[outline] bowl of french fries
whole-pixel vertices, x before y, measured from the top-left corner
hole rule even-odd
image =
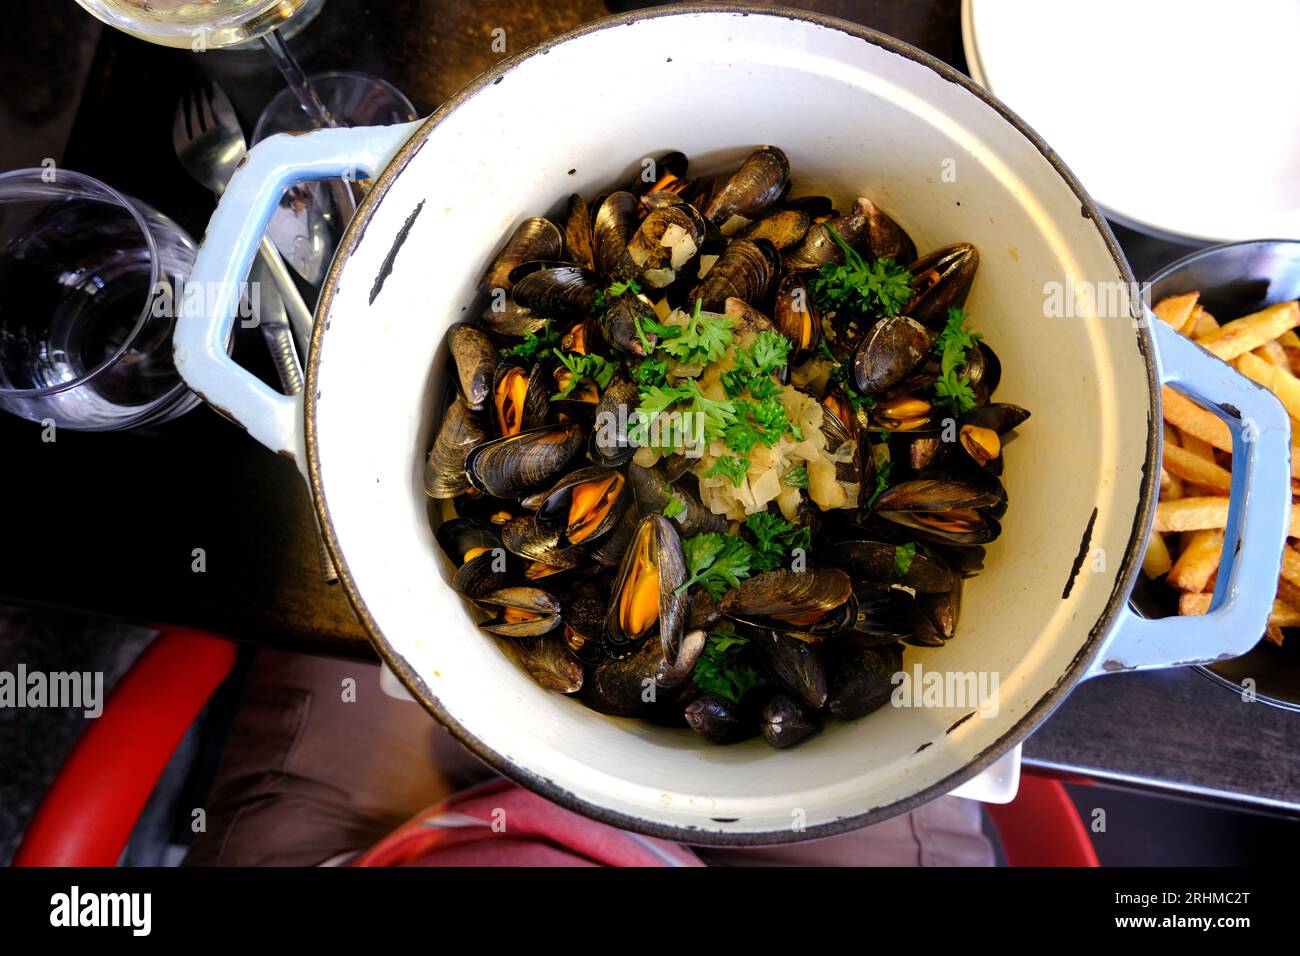
[[[1200,250],[1168,266],[1148,282],[1154,313],[1164,322],[1276,396],[1292,419],[1294,443],[1300,406],[1300,240],[1265,240],[1226,244]],[[1210,607],[1222,558],[1233,465],[1233,446],[1227,425],[1214,414],[1168,385],[1162,388],[1164,439],[1159,498],[1154,525],[1143,564],[1143,581],[1134,592],[1134,602],[1146,616],[1203,615]],[[1293,503],[1273,607],[1259,644],[1249,654],[1198,668],[1214,680],[1278,706],[1300,710],[1300,508],[1300,457],[1292,444],[1291,463]]]

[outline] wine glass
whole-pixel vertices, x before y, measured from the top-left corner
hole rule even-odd
[[[411,102],[391,85],[360,73],[329,74],[328,96],[324,96],[304,72],[287,47],[281,28],[286,24],[314,17],[324,0],[76,0],[82,7],[104,22],[135,37],[158,44],[200,52],[215,48],[231,47],[257,39],[281,71],[300,117],[288,116],[277,98],[257,125],[262,135],[294,129],[360,125],[373,122],[376,115],[395,117],[394,122],[416,118]],[[311,259],[319,262],[321,235],[338,237],[337,221],[345,221],[356,210],[352,192],[337,185],[328,191],[333,203],[322,202],[320,190],[305,222],[299,211],[297,227],[278,211],[272,235],[283,256],[314,285],[320,278],[301,256],[304,244],[315,251]],[[285,214],[295,203],[301,208],[301,197],[288,196],[280,208]],[[363,114],[352,110],[353,104],[365,106]]]

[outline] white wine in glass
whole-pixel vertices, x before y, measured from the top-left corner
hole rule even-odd
[[[105,23],[141,39],[161,45],[194,50],[231,46],[264,36],[295,16],[314,0],[77,0],[81,5]]]

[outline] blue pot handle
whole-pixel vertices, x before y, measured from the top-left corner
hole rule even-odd
[[[1264,633],[1276,591],[1276,583],[1289,524],[1291,495],[1289,415],[1275,396],[1167,325],[1144,306],[1145,318],[1154,332],[1160,380],[1195,398],[1227,423],[1233,440],[1232,481],[1223,555],[1209,612],[1205,615],[1146,620],[1126,605],[1088,675],[1206,663],[1242,655],[1254,647]]]
[[[302,395],[283,396],[234,363],[225,349],[240,299],[240,286],[247,276],[262,237],[284,191],[295,184],[344,176],[359,178],[375,177],[422,124],[416,122],[391,126],[324,129],[301,135],[280,134],[269,138],[251,149],[229,182],[210,221],[183,296],[173,343],[176,368],[189,387],[218,411],[246,429],[252,437],[274,451],[292,459],[305,471]]]

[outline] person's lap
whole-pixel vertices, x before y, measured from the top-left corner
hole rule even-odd
[[[207,808],[207,830],[197,836],[184,865],[316,865],[369,848],[421,811],[463,789],[496,776],[495,771],[464,748],[417,704],[393,698],[381,691],[377,665],[263,649],[249,671],[242,703],[233,721]],[[980,829],[979,805],[947,796],[880,824],[831,838],[783,846],[748,848],[693,848],[709,865],[992,865],[994,852]]]

